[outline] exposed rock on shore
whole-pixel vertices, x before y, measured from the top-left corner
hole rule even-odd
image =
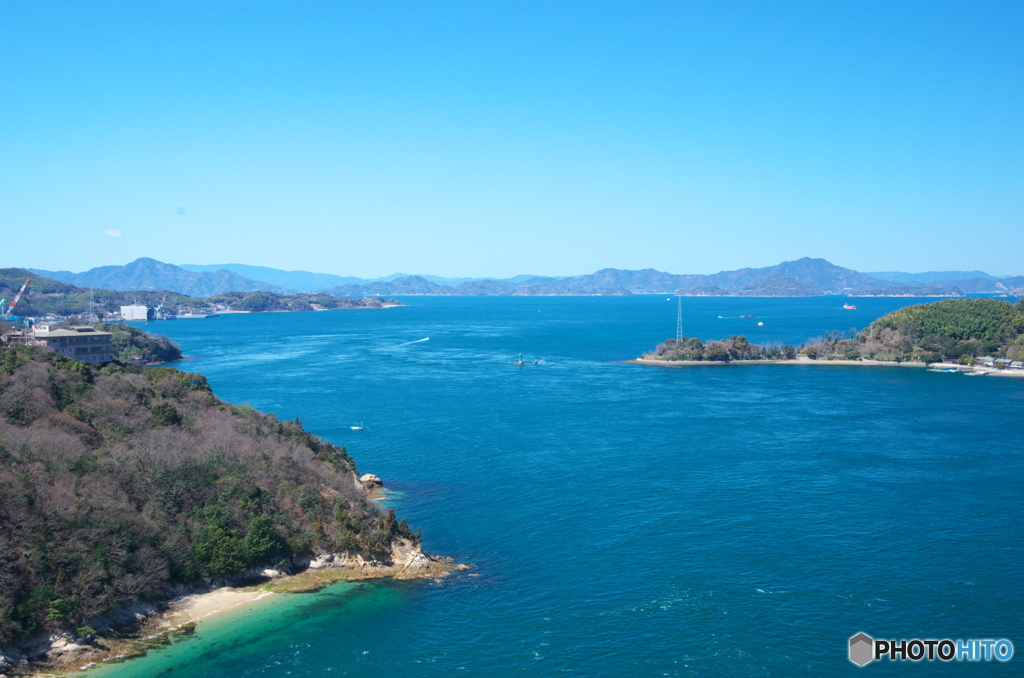
[[[359,479],[360,483],[367,489],[371,489],[383,486],[382,480],[378,476],[368,473],[363,475]]]

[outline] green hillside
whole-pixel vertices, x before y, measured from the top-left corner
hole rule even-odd
[[[127,600],[165,597],[171,585],[221,577],[315,553],[342,552],[387,560],[393,547],[419,543],[409,526],[371,505],[355,478],[355,465],[345,450],[307,433],[299,422],[285,422],[246,406],[236,407],[214,397],[204,376],[163,368],[145,370],[111,365],[99,370],[49,352],[0,348],[0,647],[15,643],[44,628],[73,628]]]
[[[126,364],[136,361],[143,361],[147,363],[158,363],[174,361],[183,358],[180,348],[166,336],[150,334],[136,327],[125,324],[101,324],[96,326],[100,330],[112,333],[113,356],[114,360]]]
[[[842,340],[834,337],[804,347],[805,354],[819,359],[864,357],[879,360],[936,362],[948,359],[970,361],[971,357],[984,355],[1020,359],[1024,354],[1024,300],[1014,305],[999,299],[970,298],[966,299],[952,299],[907,307],[890,313],[876,320],[855,338]]]

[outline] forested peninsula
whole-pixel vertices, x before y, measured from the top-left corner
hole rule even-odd
[[[94,327],[101,331],[110,332],[112,336],[113,357],[115,361],[124,364],[137,363],[152,364],[176,361],[182,358],[180,347],[166,336],[152,334],[130,325],[117,323],[115,324],[99,324]]]
[[[853,337],[845,337],[838,332],[810,340],[799,346],[750,344],[744,336],[734,336],[722,340],[705,342],[698,338],[668,339],[650,353],[641,356],[640,361],[679,362],[779,361],[784,360],[912,362],[931,363],[952,360],[965,365],[973,365],[980,356],[1018,361],[1024,359],[1024,298],[1014,305],[999,299],[970,298],[945,300],[903,308],[881,317]]]
[[[100,368],[31,347],[0,348],[0,672],[9,672],[32,654],[49,660],[68,646],[88,650],[112,624],[118,610],[141,602],[158,603],[191,587],[302,570],[313,563],[409,575],[437,572],[447,566],[421,553],[419,533],[369,499],[348,452],[305,431],[299,421],[282,421],[244,405],[234,406],[215,397],[204,376],[164,367],[148,369],[113,363]]]

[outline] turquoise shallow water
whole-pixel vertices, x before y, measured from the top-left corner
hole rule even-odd
[[[860,630],[876,637],[1009,637],[1024,654],[1024,524],[1022,511],[1024,380],[964,377],[899,367],[753,366],[666,368],[620,364],[675,333],[675,299],[636,296],[621,298],[408,298],[409,308],[297,314],[243,315],[150,324],[178,341],[192,360],[180,367],[205,373],[221,398],[301,420],[312,431],[349,448],[363,472],[374,472],[396,491],[395,509],[423,531],[426,549],[477,564],[480,577],[456,576],[444,582],[387,582],[338,585],[318,594],[288,596],[200,626],[197,634],[139,660],[103,670],[103,676],[433,676],[457,673],[475,676],[767,676],[893,674],[915,668],[893,663],[858,669],[846,660],[847,639]],[[905,300],[857,299],[857,311],[843,311],[843,299],[687,299],[685,333],[710,338],[744,333],[752,341],[799,342],[827,331],[861,327]],[[942,675],[1019,673],[1020,658],[1008,664],[931,664],[914,669]],[[512,366],[519,352],[541,365]]]

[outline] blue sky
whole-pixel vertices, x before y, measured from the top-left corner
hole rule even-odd
[[[149,256],[174,263],[240,263],[372,277],[399,271],[454,276],[569,275],[611,267],[706,273],[815,255],[858,270],[982,269],[995,274],[1021,273],[1024,209],[1024,3],[686,3],[399,3],[37,2],[5,0],[0,10],[0,265],[79,270]]]

